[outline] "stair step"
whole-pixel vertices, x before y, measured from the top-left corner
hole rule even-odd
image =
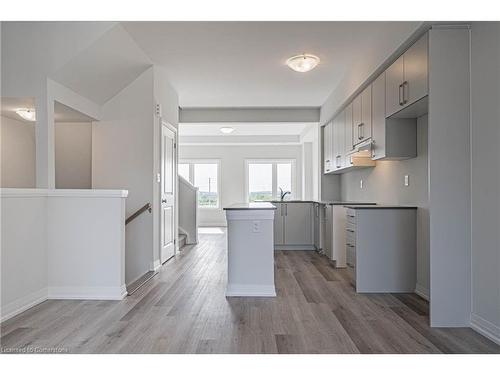
[[[187,236],[184,234],[179,234],[179,249],[182,249],[186,244],[186,240]]]

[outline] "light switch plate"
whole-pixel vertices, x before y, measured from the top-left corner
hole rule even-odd
[[[360,189],[363,189],[363,181],[361,178],[360,183]]]
[[[405,175],[404,178],[404,186],[409,186],[409,175]]]

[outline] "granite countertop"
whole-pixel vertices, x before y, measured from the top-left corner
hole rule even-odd
[[[275,210],[277,206],[275,206],[269,202],[252,202],[250,203],[239,203],[228,206],[223,208],[225,210]]]
[[[416,206],[394,205],[383,205],[385,204],[379,205],[366,205],[352,204],[348,204],[344,206],[351,209],[418,209],[418,207]]]

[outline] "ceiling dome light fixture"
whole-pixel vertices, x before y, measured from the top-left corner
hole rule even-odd
[[[234,130],[234,128],[230,127],[221,127],[220,130],[223,134],[229,134],[233,132]]]
[[[34,109],[22,108],[20,108],[15,111],[19,116],[25,120],[30,121],[36,121],[36,114]]]
[[[297,72],[301,72],[302,73],[307,72],[315,68],[319,64],[320,60],[317,56],[310,54],[300,54],[302,55],[297,55],[289,58],[286,62],[289,68]]]

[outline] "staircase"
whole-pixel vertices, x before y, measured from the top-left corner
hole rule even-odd
[[[186,234],[180,233],[179,233],[178,237],[179,245],[179,249],[182,249],[185,245],[186,247],[186,238],[187,238]]]
[[[179,178],[179,250],[186,245],[189,245],[198,243],[198,189],[180,175]]]

